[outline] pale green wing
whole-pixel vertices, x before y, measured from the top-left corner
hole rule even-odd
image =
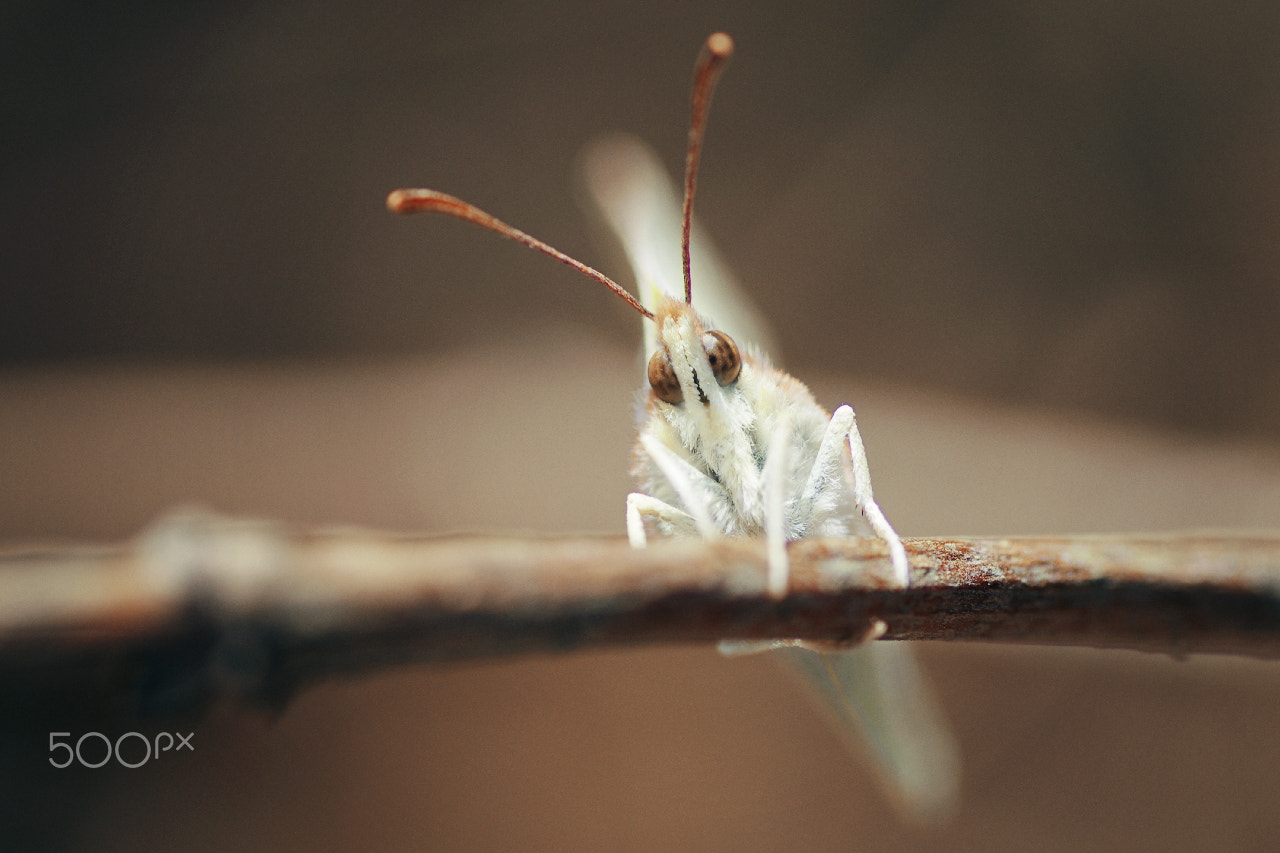
[[[652,148],[631,135],[612,135],[595,140],[581,154],[581,171],[590,204],[607,225],[625,253],[635,279],[639,300],[652,311],[663,294],[683,301],[684,291],[681,250],[681,197]],[[755,344],[762,351],[777,355],[767,326],[695,220],[691,241],[693,303],[697,311],[742,345]],[[655,325],[645,322],[645,360],[658,348]]]
[[[793,647],[777,649],[777,654],[792,666],[817,695],[853,751],[868,750],[876,765],[892,783],[899,807],[909,816],[920,821],[940,821],[952,816],[958,808],[961,761],[958,748],[928,681],[909,645],[893,641],[871,641],[848,651],[828,653]],[[856,732],[860,737],[847,737]]]

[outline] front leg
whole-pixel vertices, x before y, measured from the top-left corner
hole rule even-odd
[[[843,455],[847,447],[852,464],[852,480],[847,484],[856,507],[867,520],[874,533],[887,544],[896,579],[902,587],[910,586],[910,567],[901,540],[874,500],[866,456],[852,408],[843,404],[831,415],[799,504],[805,517],[811,513],[820,496],[828,489],[832,488],[837,477],[844,477]]]
[[[775,424],[768,443],[762,474],[764,496],[764,528],[767,551],[767,591],[772,598],[779,599],[786,595],[789,577],[789,559],[787,553],[788,530],[786,501],[789,485],[792,419],[788,413],[783,412]]]
[[[639,442],[645,454],[649,458],[678,497],[689,517],[693,520],[697,533],[704,539],[716,539],[723,532],[715,519],[715,505],[726,503],[723,487],[713,481],[667,446],[657,437],[646,430],[639,435]]]
[[[847,440],[852,466],[852,480],[850,486],[854,501],[874,531],[888,546],[893,567],[899,583],[904,588],[910,586],[910,565],[900,538],[888,521],[874,499],[865,451],[856,423],[856,418],[851,407],[845,405],[838,408],[836,414],[847,412],[848,421]]]
[[[647,545],[647,537],[644,525],[644,517],[650,517],[668,529],[671,535],[692,535],[697,533],[697,526],[692,516],[681,510],[651,496],[636,492],[627,496],[626,523],[629,541],[632,548],[641,548]]]

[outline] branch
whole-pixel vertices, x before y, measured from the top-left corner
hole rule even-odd
[[[866,635],[879,619],[887,625],[886,639],[972,640],[1133,648],[1174,653],[1213,652],[1280,657],[1280,534],[1209,534],[905,540],[914,571],[911,589],[894,588],[884,544],[875,539],[804,540],[791,544],[792,579],[785,599],[767,597],[764,543],[752,540],[667,540],[636,551],[619,538],[426,537],[346,529],[301,531],[270,523],[186,514],[165,520],[130,543],[112,547],[14,548],[0,552],[0,679],[24,689],[105,681],[110,689],[135,688],[144,702],[154,694],[202,701],[229,693],[257,699],[279,698],[316,679],[393,665],[611,645],[779,637],[841,642]]]

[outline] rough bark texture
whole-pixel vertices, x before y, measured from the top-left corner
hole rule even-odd
[[[910,589],[893,588],[883,544],[874,540],[812,540],[792,544],[790,592],[779,601],[765,595],[765,549],[756,541],[665,541],[637,551],[618,538],[427,537],[348,529],[301,531],[270,523],[193,515],[169,518],[127,544],[105,547],[12,548],[0,553],[0,668],[11,688],[126,692],[144,705],[183,707],[227,695],[272,702],[317,679],[408,662],[440,661],[617,644],[712,642],[724,638],[794,637],[838,643],[865,635],[881,619],[887,627],[884,639],[973,640],[1134,648],[1180,655],[1204,651],[1276,658],[1280,651],[1280,535],[1207,533],[983,539],[907,539],[914,577]]]

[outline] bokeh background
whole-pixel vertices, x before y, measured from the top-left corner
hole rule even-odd
[[[1280,18],[1267,3],[578,3],[325,3],[15,3],[0,14],[0,483],[0,542],[120,539],[180,503],[304,523],[356,523],[403,530],[621,531],[635,390],[642,380],[637,319],[615,299],[555,264],[460,223],[386,215],[386,191],[419,184],[454,192],[589,263],[612,264],[575,201],[575,157],[596,134],[629,130],[653,144],[674,172],[682,164],[691,63],[707,33],[724,28],[739,45],[714,104],[698,201],[701,220],[776,327],[782,362],[830,405],[855,404],[883,507],[904,535],[1100,532],[1216,526],[1274,527],[1280,506],[1280,49]],[[1278,833],[1280,668],[1252,661],[951,644],[920,649],[966,752],[965,809],[950,827],[908,826],[784,674],[765,659],[727,660],[704,648],[625,650],[384,673],[316,687],[275,715],[227,706],[190,723],[198,750],[135,770],[57,771],[47,764],[47,731],[126,731],[137,724],[85,705],[9,713],[0,778],[9,839],[51,849],[720,849],[892,850],[1265,849]]]

